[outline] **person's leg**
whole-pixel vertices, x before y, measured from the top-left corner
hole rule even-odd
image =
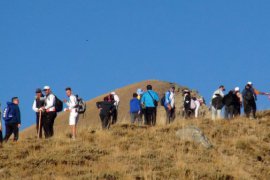
[[[153,121],[152,125],[155,126],[156,124],[157,110],[157,108],[153,108],[152,117],[152,123]]]
[[[224,118],[227,120],[229,117],[228,118],[229,114],[229,110],[228,106],[225,106],[224,113]]]
[[[132,124],[134,124],[135,120],[135,114],[134,113],[130,113],[131,123]]]
[[[166,115],[166,124],[169,124],[170,122],[170,110],[166,108],[165,107]]]
[[[19,137],[19,131],[18,124],[13,124],[13,128],[14,138],[13,140],[14,142],[18,141]]]
[[[221,111],[223,110],[219,109],[217,111],[217,119],[221,119]]]
[[[39,113],[36,113],[36,131],[38,135],[39,136],[38,132],[39,134]]]
[[[13,129],[12,125],[8,124],[5,125],[6,129],[6,133],[4,139],[5,142],[7,142],[12,134],[13,133]]]
[[[145,125],[150,125],[150,112],[149,108],[146,108],[145,111]]]
[[[256,119],[256,114],[257,108],[255,100],[252,105],[253,118]]]
[[[217,113],[216,109],[212,106],[211,108],[212,120],[216,120],[216,113]]]
[[[105,125],[104,121],[105,115],[101,114],[98,116],[100,116],[101,124],[102,129],[105,129]]]
[[[195,118],[198,118],[199,108],[199,106],[196,106],[195,113]]]
[[[174,121],[176,116],[175,113],[175,107],[171,109],[171,121],[173,122]]]
[[[49,123],[49,115],[50,114],[46,113],[45,112],[44,117],[42,122],[44,131],[45,138],[49,138],[49,133],[50,135],[49,130],[50,132]]]

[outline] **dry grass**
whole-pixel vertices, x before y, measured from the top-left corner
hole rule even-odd
[[[98,129],[80,128],[78,139],[74,142],[67,137],[67,131],[49,140],[37,140],[33,137],[22,140],[15,144],[13,143],[4,144],[0,152],[0,179],[270,179],[270,121],[267,119],[258,121],[254,121],[243,119],[238,119],[231,121],[221,121],[213,122],[207,119],[199,120],[182,120],[178,119],[173,125],[148,128],[149,127],[141,127],[125,124],[120,124],[113,127],[108,131],[102,131]],[[175,136],[176,130],[190,124],[196,125],[201,128],[213,144],[214,148],[207,150],[200,145],[192,142],[180,141]]]

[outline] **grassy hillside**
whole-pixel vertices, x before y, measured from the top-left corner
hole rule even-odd
[[[86,117],[79,122],[78,138],[74,142],[69,138],[68,113],[63,113],[58,116],[55,126],[55,136],[48,140],[37,140],[33,126],[22,132],[19,142],[5,144],[0,150],[0,179],[106,179],[110,180],[119,179],[213,179],[270,179],[270,112],[266,111],[259,114],[260,119],[256,121],[241,118],[230,121],[221,120],[213,122],[207,116],[197,120],[185,120],[180,118],[182,102],[181,91],[183,87],[177,85],[176,102],[178,117],[172,125],[164,125],[165,119],[165,112],[161,106],[158,110],[158,125],[154,127],[139,127],[135,125],[129,125],[128,104],[132,94],[138,88],[143,88],[148,84],[152,84],[154,88],[161,95],[172,85],[168,82],[152,81],[145,81],[116,90],[121,99],[119,122],[107,131],[102,131],[100,127],[100,121],[98,117],[98,112],[95,106],[95,102],[102,99],[104,95],[87,102],[88,107]],[[209,139],[213,145],[213,149],[206,149],[198,143],[180,140],[175,135],[177,130],[190,125],[198,126]],[[207,107],[203,107],[203,112],[207,112]]]
[[[207,119],[193,120],[184,120],[178,119],[173,125],[167,126],[160,126],[152,128],[132,126],[125,124],[119,124],[107,131],[96,130],[95,128],[81,128],[79,132],[78,140],[74,141],[70,140],[65,134],[58,134],[55,138],[48,140],[38,140],[32,137],[22,140],[15,144],[13,143],[6,144],[0,151],[0,179],[110,179],[270,179],[270,123],[269,119],[263,119],[259,121],[254,121],[243,119],[237,119],[230,122],[224,121],[213,122]],[[205,149],[200,145],[192,142],[182,141],[176,138],[175,133],[177,129],[184,127],[190,124],[195,125],[202,129],[215,147],[211,149]]]

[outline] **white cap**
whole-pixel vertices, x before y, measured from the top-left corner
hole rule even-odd
[[[235,87],[235,91],[240,91],[240,88],[239,87]]]
[[[252,85],[252,81],[251,83],[250,81],[246,84],[251,85]]]
[[[47,90],[51,88],[48,86],[44,86],[43,90]]]
[[[117,94],[115,92],[111,92],[112,96],[113,95]]]

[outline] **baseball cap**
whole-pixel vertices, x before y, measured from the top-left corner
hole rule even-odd
[[[251,85],[254,84],[250,81],[246,83],[249,85]]]
[[[235,91],[240,91],[240,88],[239,87],[235,87]]]
[[[48,86],[44,86],[43,91],[50,89],[50,87]]]

